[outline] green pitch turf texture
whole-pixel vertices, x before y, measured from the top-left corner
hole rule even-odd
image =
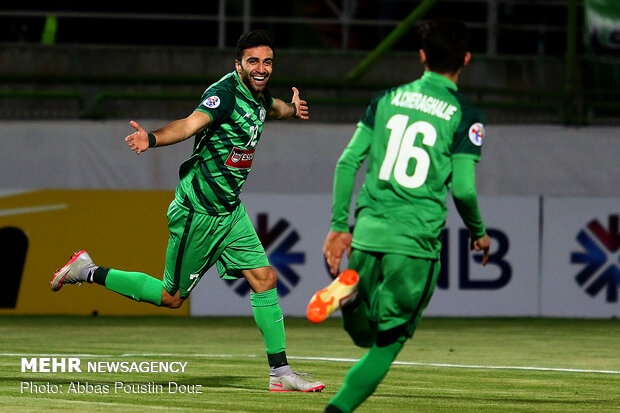
[[[297,318],[286,318],[288,356],[294,370],[311,373],[327,385],[322,393],[277,393],[268,391],[268,369],[260,335],[251,318],[74,317],[0,316],[0,412],[39,412],[60,411],[85,412],[320,412],[341,385],[346,372],[364,351],[353,346],[335,317],[318,326]],[[489,319],[427,319],[423,320],[414,338],[408,342],[386,378],[374,394],[356,411],[363,412],[620,412],[620,320]],[[169,361],[187,362],[185,373],[106,373],[85,371],[88,361],[142,362],[147,361]],[[21,359],[25,357],[78,357],[83,372],[43,373],[21,372]],[[142,393],[115,391],[116,383],[162,385],[163,392]],[[109,394],[68,393],[72,384],[109,386]],[[56,394],[21,391],[23,381],[39,387],[56,386],[63,391]],[[200,393],[169,393],[169,381]]]

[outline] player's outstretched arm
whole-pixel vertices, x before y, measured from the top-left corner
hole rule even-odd
[[[210,116],[203,112],[198,111],[194,111],[189,117],[171,122],[163,127],[154,131],[149,133],[136,122],[131,120],[130,125],[137,131],[132,134],[127,136],[125,139],[131,150],[139,154],[151,147],[160,146],[165,146],[180,142],[185,140],[208,127],[211,121]]]
[[[287,103],[274,97],[273,103],[268,112],[269,116],[275,119],[281,119],[298,118],[304,120],[309,119],[307,102],[299,97],[299,91],[296,87],[292,87],[293,95],[291,102]]]
[[[345,251],[350,254],[351,249],[352,235],[348,232],[330,231],[325,240],[323,248],[323,253],[327,261],[330,272],[334,277],[338,275],[340,268],[340,264]]]

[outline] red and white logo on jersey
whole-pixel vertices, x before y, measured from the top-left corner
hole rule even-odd
[[[485,130],[483,123],[475,123],[470,126],[468,134],[470,140],[474,145],[478,146],[482,146],[484,140]]]
[[[255,149],[245,149],[234,147],[230,154],[225,163],[226,166],[239,169],[250,169],[254,156]]]

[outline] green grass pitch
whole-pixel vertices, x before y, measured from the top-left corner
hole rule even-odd
[[[353,346],[336,317],[316,326],[302,319],[286,318],[287,352],[293,370],[311,373],[327,385],[322,393],[274,393],[267,391],[268,369],[259,332],[250,318],[3,316],[0,320],[0,411],[13,412],[292,412],[321,412],[331,397],[341,386],[345,373],[365,351]],[[414,338],[408,342],[386,378],[374,394],[356,411],[363,412],[620,412],[620,320],[506,319],[427,319],[423,320]],[[130,372],[87,372],[87,362],[136,362],[187,362],[184,373]],[[82,372],[21,372],[21,359],[34,357],[79,357]],[[68,392],[71,387],[84,390],[87,384],[110,389],[106,394]],[[131,391],[115,391],[118,382]],[[58,388],[58,393],[47,393],[48,388]],[[150,382],[154,391],[147,391]]]

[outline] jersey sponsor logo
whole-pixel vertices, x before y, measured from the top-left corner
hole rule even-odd
[[[585,265],[575,276],[575,281],[589,296],[594,297],[604,292],[608,303],[618,303],[618,289],[620,285],[620,265],[618,261],[620,247],[619,214],[609,215],[607,229],[596,219],[589,222],[586,228],[580,230],[576,238],[577,242],[583,247],[583,251],[576,251],[571,254],[571,263]]]
[[[254,156],[255,149],[245,149],[234,147],[230,154],[225,163],[226,166],[239,169],[248,169],[251,167]]]
[[[214,109],[220,106],[221,101],[219,97],[215,95],[214,95],[207,98],[203,101],[203,105],[209,108]]]
[[[276,271],[278,275],[277,290],[278,296],[283,297],[289,294],[295,286],[297,286],[301,278],[295,267],[297,265],[306,264],[305,252],[301,251],[295,251],[294,248],[301,238],[299,234],[291,224],[284,219],[280,218],[273,226],[269,227],[269,217],[268,213],[257,213],[256,232],[267,255],[269,261]],[[237,280],[224,280],[234,291],[237,295],[242,296],[249,294],[251,288],[246,279],[242,278]]]
[[[470,126],[468,134],[470,140],[474,145],[478,146],[482,146],[484,140],[485,130],[485,126],[481,123],[475,123]]]

